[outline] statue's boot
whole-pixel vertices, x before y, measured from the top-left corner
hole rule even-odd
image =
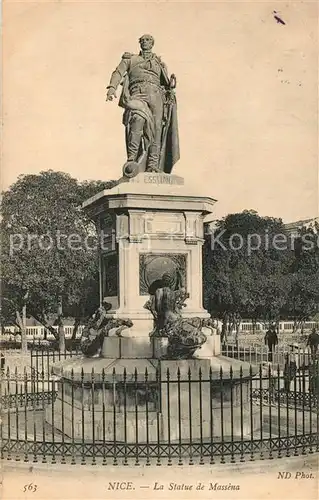
[[[143,117],[137,114],[133,114],[133,116],[130,122],[129,138],[128,143],[128,157],[127,161],[136,161],[139,152],[145,121]]]
[[[127,161],[136,161],[140,146],[142,135],[142,131],[140,132],[131,132],[129,138],[128,152],[128,156]]]
[[[149,149],[149,153],[148,157],[147,168],[146,170],[149,172],[160,172],[159,165],[159,145],[155,144],[152,144]]]

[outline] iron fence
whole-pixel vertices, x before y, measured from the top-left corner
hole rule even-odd
[[[40,347],[37,349],[32,349],[30,352],[30,362],[31,370],[35,371],[40,377],[44,375],[48,377],[50,376],[52,367],[53,364],[67,359],[81,355],[82,353],[79,347],[71,348],[73,349],[63,351],[55,350],[44,349]]]
[[[243,345],[227,344],[222,346],[223,355],[253,364],[271,363],[275,366],[279,365],[281,369],[284,367],[287,355],[291,353],[291,348],[286,345],[276,345],[272,351],[265,345]],[[307,368],[311,363],[311,351],[303,346],[294,349],[294,354],[298,367],[303,367]]]
[[[279,365],[280,369],[283,369],[286,359],[287,354],[291,353],[291,347],[283,345],[276,346],[271,352],[266,345],[243,345],[227,344],[222,346],[222,354],[226,356],[246,362],[253,365],[257,364],[270,363],[276,367]],[[82,353],[78,345],[69,350],[61,351],[50,349],[45,349],[40,345],[35,349],[30,350],[30,360],[31,369],[41,375],[43,371],[49,377],[52,365],[58,361],[64,360],[81,355]],[[311,363],[311,351],[301,346],[294,352],[298,367],[307,369]]]
[[[112,364],[100,371],[91,369],[92,363],[69,358],[69,363],[58,366],[50,374],[24,371],[22,378],[7,370],[3,375],[1,385],[2,420],[1,424],[2,458],[28,462],[117,465],[140,464],[211,464],[273,458],[319,452],[318,368],[312,371],[304,370],[287,379],[278,368],[274,370],[236,363],[226,370],[190,360],[149,364],[143,371],[138,363],[135,368],[115,369]]]

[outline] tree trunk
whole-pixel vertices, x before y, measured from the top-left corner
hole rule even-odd
[[[239,337],[239,333],[241,321],[240,318],[237,318],[235,324],[235,343],[237,347],[238,350]]]
[[[60,299],[57,312],[58,316],[57,325],[58,323],[58,330],[59,348],[60,352],[65,352],[65,341],[64,328],[63,321],[62,300]]]
[[[18,326],[20,330],[21,338],[21,349],[23,353],[27,353],[27,346],[26,325],[26,306],[23,306],[22,315],[22,317],[18,310],[16,310],[16,321]]]
[[[235,325],[233,317],[231,316],[228,321],[228,326],[227,331],[228,329],[228,337],[232,337],[232,333]]]
[[[26,303],[28,298],[28,291],[26,291],[23,298],[22,316],[21,333],[21,348],[23,353],[27,352],[27,307]]]
[[[22,310],[22,322],[23,326],[21,332],[21,348],[23,352],[27,352],[27,333],[26,326],[27,312],[27,308],[26,304],[24,304]]]
[[[63,324],[62,317],[61,320],[59,322],[58,326],[59,344],[59,351],[64,352],[65,352],[66,347],[65,344],[64,325]]]
[[[71,340],[72,344],[76,341],[76,337],[78,329],[78,326],[79,328],[81,322],[81,318],[75,318]]]
[[[22,350],[23,336],[23,321],[20,313],[19,310],[16,310],[16,323],[18,327],[20,333],[21,339],[21,348]],[[15,340],[16,342],[16,337],[17,333],[15,333]],[[16,332],[16,329],[15,330]]]

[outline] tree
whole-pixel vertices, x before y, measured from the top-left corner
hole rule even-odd
[[[23,297],[23,303],[14,302],[12,299],[7,299],[6,297],[2,297],[1,310],[1,325],[2,331],[5,326],[9,325],[13,325],[18,328],[19,332],[21,336],[21,348],[23,352],[27,351],[26,321],[26,297]]]
[[[15,184],[3,194],[1,227],[3,236],[3,288],[7,297],[15,306],[17,315],[21,307],[52,332],[58,341],[61,349],[65,346],[63,331],[63,318],[71,309],[77,319],[88,311],[81,298],[86,295],[87,283],[92,291],[92,281],[97,275],[97,250],[91,247],[95,237],[95,228],[81,208],[83,201],[103,189],[111,188],[116,182],[88,181],[80,183],[66,173],[48,171],[35,175],[20,176]],[[58,327],[58,334],[53,327],[54,320]]]
[[[289,275],[289,267],[291,258],[288,246],[280,248],[273,244],[276,235],[287,236],[282,220],[269,217],[261,217],[254,211],[245,210],[241,213],[231,214],[218,222],[216,230],[212,236],[206,237],[204,248],[204,295],[205,305],[211,314],[223,319],[222,342],[226,340],[228,331],[235,327],[237,341],[241,318],[252,319],[254,323],[259,319],[263,319],[268,322],[272,320],[278,320],[282,308],[285,303],[290,286]]]
[[[303,324],[319,311],[319,252],[318,242],[319,224],[315,222],[314,227],[306,228],[301,228],[297,237],[294,243],[293,251],[293,258],[291,266],[291,286],[285,307],[286,315],[294,320],[295,331],[300,326],[303,333]]]

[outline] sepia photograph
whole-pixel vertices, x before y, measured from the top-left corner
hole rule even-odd
[[[317,499],[319,492],[319,269],[318,128],[318,3],[314,1],[236,1],[2,0],[1,272],[0,357],[1,498],[10,499],[133,499]]]

